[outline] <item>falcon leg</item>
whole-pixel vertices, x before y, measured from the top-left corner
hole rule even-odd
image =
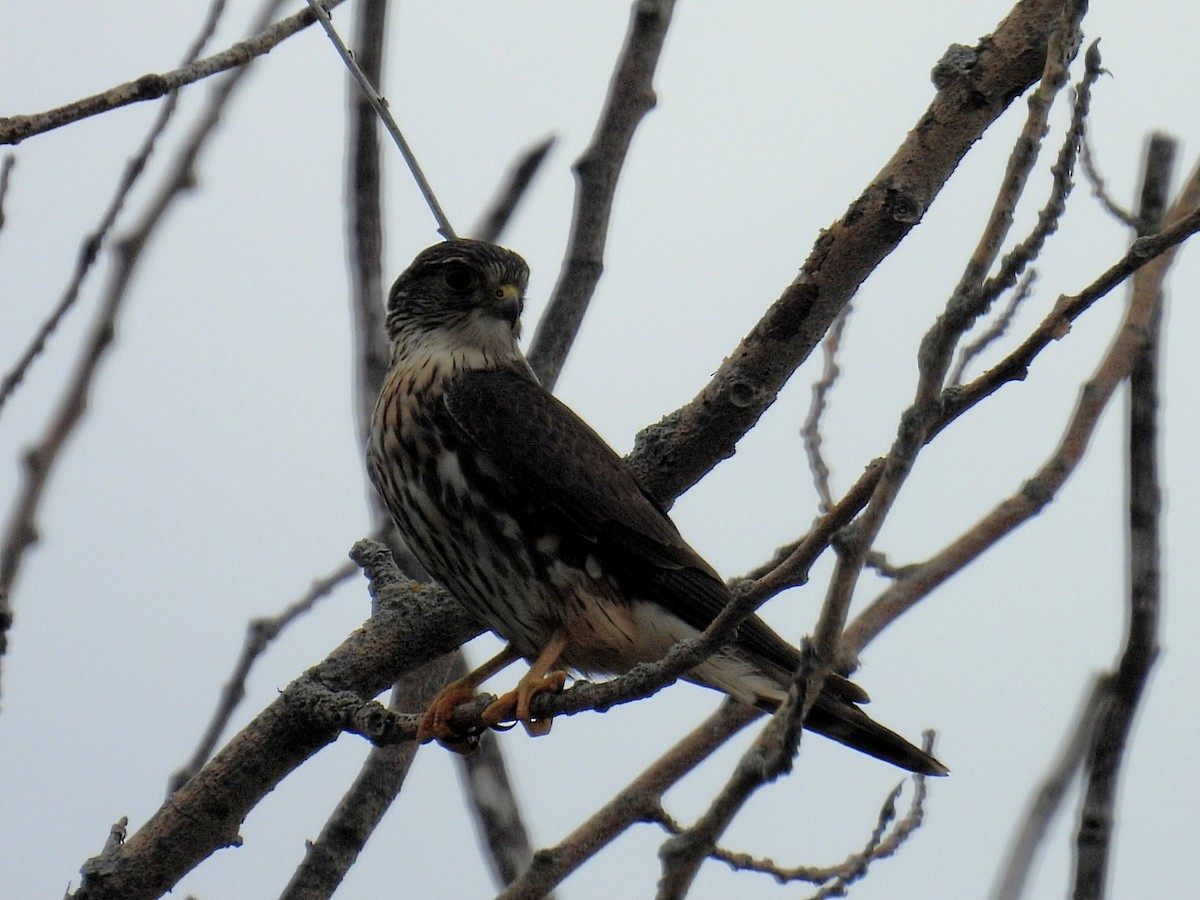
[[[484,723],[493,726],[513,719],[520,721],[530,736],[541,736],[550,732],[553,718],[533,720],[530,707],[534,698],[544,692],[562,692],[568,674],[563,670],[550,671],[568,644],[565,634],[557,631],[531,665],[528,671],[520,680],[515,690],[503,695],[485,709],[481,717]]]
[[[467,753],[474,749],[474,742],[471,737],[455,731],[450,722],[450,717],[457,706],[472,699],[479,685],[484,681],[518,659],[520,655],[511,645],[507,645],[503,651],[467,675],[447,685],[437,696],[423,714],[418,726],[417,740],[420,744],[434,740],[448,749],[461,753]]]

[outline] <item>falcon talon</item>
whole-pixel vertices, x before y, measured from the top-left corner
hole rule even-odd
[[[531,735],[549,732],[552,718],[532,718],[530,703],[542,690],[562,690],[567,675],[557,666],[594,675],[619,675],[662,658],[677,642],[698,637],[732,600],[733,594],[715,570],[685,541],[656,499],[645,493],[627,463],[586,423],[542,386],[519,348],[520,318],[530,269],[518,254],[488,242],[454,239],[421,251],[389,291],[386,322],[392,358],[374,414],[368,449],[369,473],[413,555],[475,618],[509,643],[499,656],[448,688],[430,709],[447,722],[454,704],[442,698],[469,695],[486,679],[519,657],[533,662],[518,686],[515,707],[490,705],[482,718],[490,725],[516,718]],[[801,655],[756,616],[750,615],[727,644],[683,676],[768,712],[784,700]],[[804,725],[855,749],[914,772],[946,775],[947,769],[931,755],[867,716],[850,681],[831,675]]]

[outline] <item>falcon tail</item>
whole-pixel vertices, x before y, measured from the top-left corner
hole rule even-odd
[[[868,755],[915,773],[933,776],[949,775],[949,769],[931,755],[884,726],[874,721],[856,705],[826,691],[818,698],[804,724],[806,728]]]

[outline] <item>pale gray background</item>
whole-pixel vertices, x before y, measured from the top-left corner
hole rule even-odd
[[[121,814],[136,828],[161,802],[167,777],[190,753],[253,616],[273,614],[338,563],[367,526],[363,469],[354,436],[343,215],[345,75],[325,37],[312,28],[260,60],[197,169],[198,189],[175,209],[149,249],[83,426],[67,451],[39,517],[42,538],[20,577],[0,728],[0,897],[59,897]],[[927,73],[951,42],[972,44],[1008,10],[1005,2],[680,3],[656,81],[661,102],[638,133],[616,202],[604,276],[558,392],[624,453],[637,430],[690,399],[801,264],[820,228],[838,218],[922,113],[933,92]],[[911,735],[932,725],[954,777],[933,783],[925,829],[853,892],[858,899],[984,896],[1009,835],[1091,676],[1114,661],[1123,633],[1121,414],[1117,403],[1059,501],[870,646],[859,674],[878,718]],[[532,264],[528,322],[535,322],[556,276],[572,205],[571,164],[588,141],[629,16],[626,3],[401,3],[393,12],[385,91],[458,230],[467,231],[518,150],[551,131],[561,140],[506,240]],[[1194,388],[1197,256],[1190,247],[1174,272],[1168,321],[1164,451],[1168,513],[1165,645],[1124,773],[1111,896],[1186,897],[1196,889],[1197,773],[1195,552],[1197,397]],[[961,166],[922,223],[861,289],[825,434],[839,490],[887,446],[914,385],[914,347],[962,271],[1025,110],[1019,100]],[[1019,485],[1051,451],[1080,385],[1103,353],[1124,296],[1113,295],[1038,361],[1026,383],[1006,388],[927,450],[880,541],[895,562],[924,559]],[[66,284],[82,234],[92,228],[155,110],[145,103],[30,139],[20,146],[0,242],[0,362],[6,370]],[[46,0],[4,10],[0,114],[35,112],[177,63],[207,5]],[[1100,160],[1120,200],[1131,203],[1145,132],[1162,127],[1184,138],[1184,170],[1198,145],[1195,5],[1180,0],[1147,5],[1096,3],[1085,24],[1113,75],[1097,85],[1091,124]],[[711,692],[679,685],[649,701],[557,722],[550,738],[503,737],[536,844],[554,844],[718,702]],[[689,539],[727,576],[748,570],[807,527],[815,504],[796,431],[807,407],[810,363],[729,461],[678,502],[674,515]],[[860,846],[898,772],[816,738],[805,742],[796,775],[759,794],[723,842],[786,863],[832,864]],[[338,896],[486,897],[494,891],[476,852],[449,754],[429,748]],[[275,897],[368,750],[361,738],[344,737],[288,779],[244,823],[244,848],[219,852],[175,889],[206,899]],[[1079,290],[1120,255],[1129,237],[1079,188],[1018,327],[1029,328],[1058,293]],[[0,420],[0,492],[7,517],[20,450],[39,434],[102,287],[107,255],[81,303]],[[357,580],[292,628],[255,670],[241,724],[368,615],[366,588]],[[659,831],[639,826],[562,887],[567,900],[652,894]],[[387,280],[437,235],[395,153],[387,154]],[[706,864],[694,897],[803,897],[807,891]],[[730,747],[669,795],[669,809],[684,821],[701,811],[737,757]],[[829,570],[823,563],[810,587],[777,597],[765,614],[794,640],[809,629]],[[1070,867],[1069,823],[1059,824],[1031,895],[1063,897]],[[235,2],[214,49],[238,39],[258,4]],[[1027,228],[1048,184],[1041,172],[1020,217]],[[186,89],[182,113],[195,113],[208,84]]]

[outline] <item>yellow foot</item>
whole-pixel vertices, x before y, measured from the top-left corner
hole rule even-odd
[[[419,743],[427,743],[434,740],[445,748],[464,755],[473,751],[478,745],[478,735],[463,732],[454,728],[451,722],[451,717],[455,708],[461,704],[471,700],[475,694],[474,686],[463,681],[455,681],[440,692],[421,717],[418,726],[417,739]]]
[[[561,670],[550,672],[542,676],[533,676],[532,669],[518,684],[516,689],[503,695],[487,707],[481,715],[482,722],[491,727],[497,727],[509,721],[519,721],[530,736],[540,736],[550,733],[553,718],[534,719],[531,713],[531,704],[535,697],[546,692],[560,693],[564,688],[568,673]]]

